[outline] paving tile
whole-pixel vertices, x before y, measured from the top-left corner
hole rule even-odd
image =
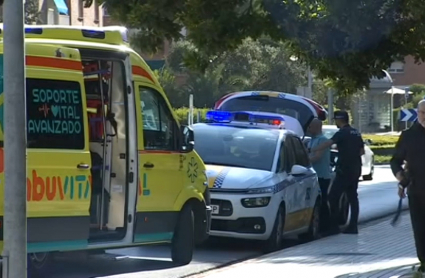
[[[411,267],[417,263],[409,214],[405,212],[401,217],[400,223],[395,227],[390,226],[390,218],[367,224],[362,226],[358,235],[346,235],[342,234],[325,238],[312,242],[286,249],[224,268],[192,276],[192,278],[226,278],[230,277],[251,278],[256,278],[267,275],[267,278],[299,278],[308,277],[331,278],[389,278],[410,277]]]

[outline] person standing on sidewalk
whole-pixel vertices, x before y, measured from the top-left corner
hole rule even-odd
[[[332,138],[311,149],[311,153],[331,147],[330,146],[336,143],[338,151],[338,160],[336,164],[336,175],[330,190],[328,197],[331,210],[331,221],[330,234],[336,234],[340,232],[339,226],[340,204],[341,195],[345,192],[351,208],[351,217],[348,227],[342,232],[348,234],[358,234],[358,228],[359,204],[357,191],[358,187],[358,182],[361,175],[362,162],[361,157],[364,153],[364,143],[361,135],[359,131],[349,125],[349,114],[345,111],[336,111],[334,114],[334,119],[339,131],[334,134]]]
[[[418,104],[417,110],[418,118],[416,123],[410,128],[402,132],[395,147],[395,152],[390,162],[392,172],[399,182],[399,189],[398,193],[401,198],[405,198],[407,189],[408,199],[411,219],[415,242],[417,254],[420,264],[415,277],[425,277],[425,187],[425,100],[421,100]],[[408,164],[408,176],[403,168],[404,163]]]
[[[330,161],[330,147],[309,154],[312,165],[318,176],[318,180],[322,194],[321,217],[321,231],[326,232],[329,227],[329,220],[330,214],[328,202],[328,193],[329,185],[331,180]],[[328,140],[322,133],[322,121],[316,118],[315,117],[309,126],[308,131],[312,138],[308,144],[308,149],[313,148]]]

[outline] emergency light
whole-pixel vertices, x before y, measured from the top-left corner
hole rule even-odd
[[[221,123],[229,123],[233,121],[236,122],[246,122],[251,124],[253,123],[260,124],[264,124],[276,126],[282,126],[285,121],[283,116],[271,115],[265,115],[260,113],[250,112],[233,112],[214,110],[216,111],[208,111],[206,115],[206,120],[210,122]]]

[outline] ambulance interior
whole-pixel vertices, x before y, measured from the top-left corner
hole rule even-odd
[[[104,59],[95,56],[106,56],[89,54],[85,56],[82,52],[88,112],[90,149],[92,165],[91,173],[92,179],[92,193],[90,209],[90,241],[118,240],[125,236],[126,226],[125,215],[127,215],[126,209],[127,175],[127,130],[126,126],[125,77],[124,64],[122,60]]]

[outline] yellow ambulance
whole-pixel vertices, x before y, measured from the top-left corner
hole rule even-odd
[[[188,264],[192,259],[194,244],[207,239],[210,222],[210,202],[204,163],[193,149],[194,139],[193,131],[188,127],[181,127],[159,83],[143,59],[129,47],[126,28],[120,27],[92,28],[64,26],[41,26],[26,26],[26,103],[21,108],[27,112],[27,156],[28,244],[29,262],[33,268],[41,269],[48,264],[57,252],[89,250],[100,250],[158,243],[171,243],[172,260],[179,264]],[[4,151],[0,148],[0,221],[2,223],[4,191]],[[0,139],[3,144],[3,92],[0,96]],[[0,54],[4,45],[0,42]]]

